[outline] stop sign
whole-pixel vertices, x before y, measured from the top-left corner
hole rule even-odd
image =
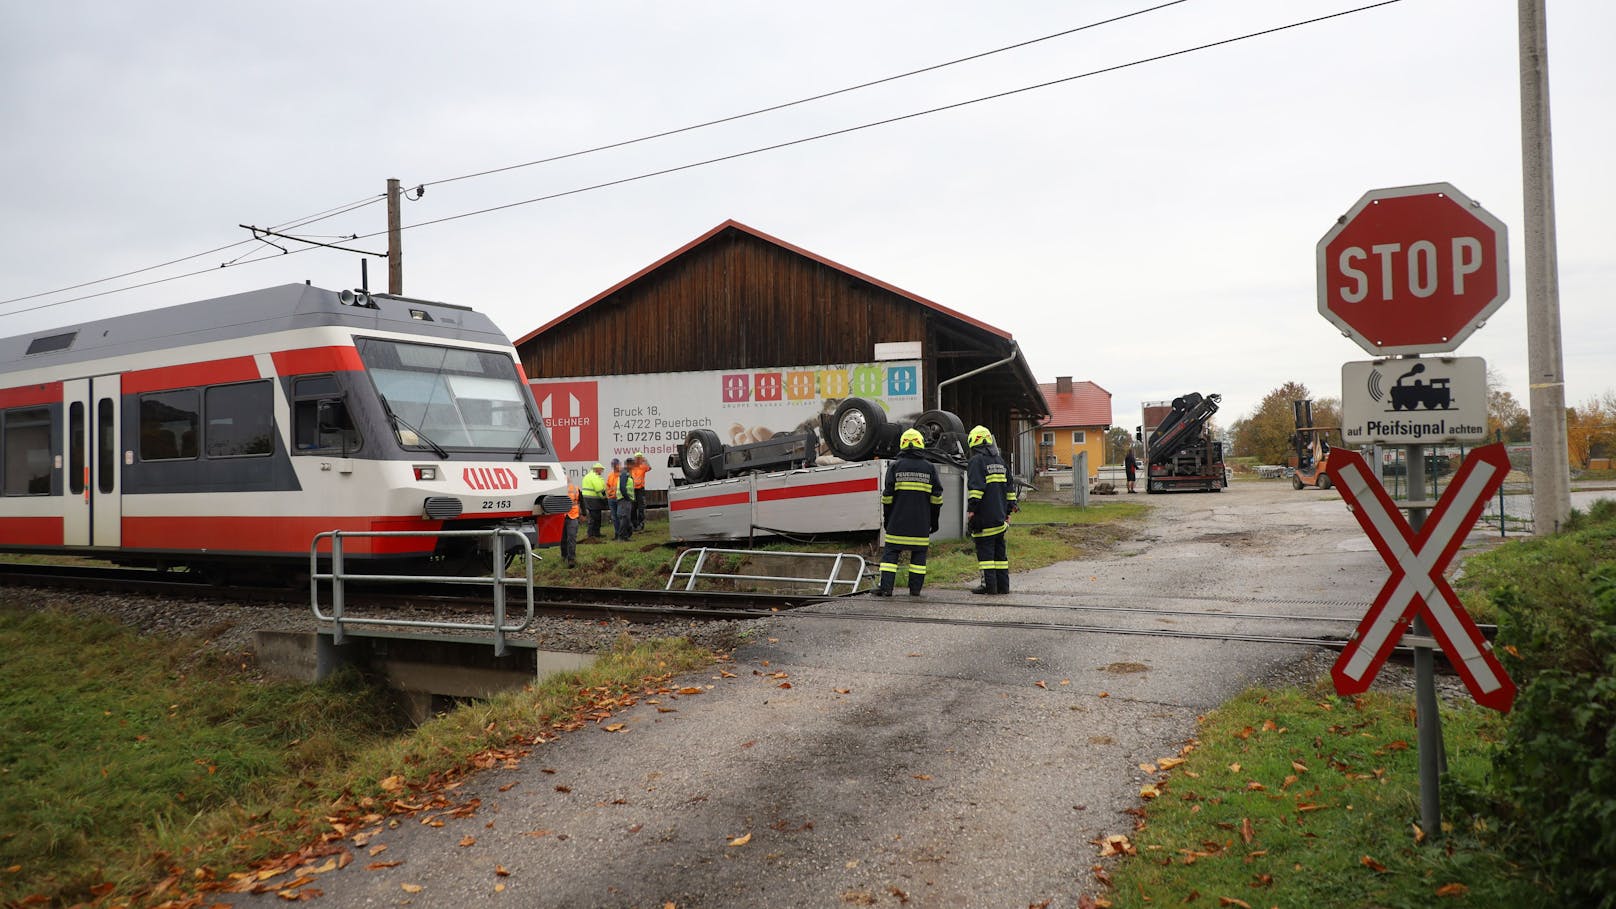
[[[1386,355],[1452,351],[1508,299],[1507,232],[1503,223],[1446,182],[1369,191],[1318,241],[1317,254],[1318,311],[1372,355]]]

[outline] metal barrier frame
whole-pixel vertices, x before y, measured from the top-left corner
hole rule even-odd
[[[505,656],[507,635],[523,631],[531,626],[535,613],[533,549],[526,535],[515,528],[494,528],[487,530],[408,531],[329,531],[315,534],[310,546],[310,578],[311,608],[317,620],[331,622],[334,627],[333,644],[344,644],[344,625],[371,625],[480,631],[493,631],[495,656]],[[492,585],[495,615],[491,624],[345,617],[345,581],[359,578],[368,582],[427,582]],[[342,541],[346,538],[410,537],[454,537],[490,537],[492,556],[491,574],[487,576],[453,576],[345,574]],[[506,587],[526,584],[526,617],[520,625],[506,625]],[[524,555],[525,579],[503,577],[506,547],[504,540],[508,535],[520,540]],[[331,572],[318,572],[320,540],[331,539]],[[332,582],[331,615],[320,612],[319,584],[322,580]]]
[[[828,577],[794,577],[742,574],[718,571],[703,571],[709,554],[759,555],[760,551],[754,550],[701,547],[682,551],[678,556],[664,590],[673,590],[676,579],[689,577],[683,589],[691,592],[700,577],[816,584],[823,583],[822,593],[829,597],[837,585],[850,585],[850,592],[856,592],[868,565],[862,556],[845,553],[783,552],[769,551],[761,553],[772,556],[788,556],[834,560]],[[843,564],[850,561],[857,563],[858,571],[851,580],[839,580]],[[689,572],[682,571],[686,556],[696,553],[696,564]]]

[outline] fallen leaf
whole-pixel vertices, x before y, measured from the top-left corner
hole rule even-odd
[[[1158,760],[1157,764],[1161,770],[1166,771],[1185,763],[1185,759],[1176,757],[1166,757]]]
[[[1257,781],[1249,781],[1245,787],[1247,791],[1263,791],[1267,788],[1263,784]]]
[[[1368,855],[1363,855],[1360,860],[1360,864],[1365,866],[1378,873],[1384,873],[1388,870],[1385,867]]]
[[[403,883],[399,886],[406,892],[413,894],[421,892],[423,888],[421,885],[409,883]]]
[[[509,876],[510,872],[502,865],[496,865],[494,872],[497,876]]]
[[[506,889],[506,885],[503,883],[496,883],[493,889],[496,893],[502,892]]]
[[[1034,683],[1039,688],[1047,690],[1048,687],[1045,681],[1039,680]]]
[[[623,730],[626,728],[626,724],[622,723],[615,723],[603,727],[606,732],[618,732]]]
[[[1138,765],[1139,769],[1147,773],[1153,773],[1157,772],[1157,766],[1149,763],[1141,763]]]
[[[678,694],[685,695],[696,695],[704,693],[705,689],[698,687],[691,686],[678,689]]]
[[[1464,896],[1468,894],[1469,890],[1468,886],[1462,883],[1454,882],[1439,887],[1435,892],[1436,895],[1441,897],[1458,896]]]
[[[1242,765],[1237,762],[1228,765],[1228,769],[1233,773],[1239,774]]]
[[[731,840],[728,844],[729,846],[734,847],[743,846],[749,843],[752,837],[751,833],[746,834]]]
[[[1098,693],[1097,697],[1102,698],[1108,698],[1109,695],[1108,691],[1102,691]]]
[[[367,871],[381,870],[398,866],[402,864],[402,861],[386,861],[382,862],[373,862],[365,866]]]
[[[1153,799],[1159,796],[1159,790],[1153,785],[1147,784],[1140,789],[1140,797],[1147,799]]]
[[[929,774],[916,774],[912,776],[914,779],[922,781],[928,781],[932,779],[932,776]]]
[[[1243,842],[1249,845],[1252,841],[1254,837],[1254,832],[1252,823],[1249,818],[1243,818],[1241,825],[1241,834]]]
[[[384,792],[395,792],[402,788],[404,784],[402,777],[397,775],[393,775],[385,778],[377,784]]]
[[[1250,904],[1242,900],[1228,897],[1219,897],[1219,905],[1225,907],[1230,906],[1241,907],[1241,909],[1251,909]]]
[[[851,694],[851,689],[847,688],[836,688],[832,690],[839,694]]]
[[[461,847],[469,847],[475,845],[477,841],[475,837],[467,835],[457,844]]]
[[[1421,844],[1426,838],[1426,834],[1419,824],[1416,823],[1411,825],[1413,830],[1414,840],[1416,844]]]

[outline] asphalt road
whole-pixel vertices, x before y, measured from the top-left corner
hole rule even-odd
[[[1239,483],[1224,493],[1149,497],[1156,509],[1137,536],[1100,557],[1015,574],[1010,598],[971,597],[962,590],[929,589],[920,600],[857,598],[810,616],[782,616],[761,625],[724,676],[715,669],[678,680],[703,693],[667,696],[617,715],[622,732],[592,726],[541,747],[516,767],[482,773],[459,794],[482,802],[475,815],[431,827],[411,818],[379,835],[345,868],[319,875],[320,906],[706,907],[1072,907],[1097,888],[1092,876],[1101,836],[1131,832],[1145,762],[1176,754],[1196,733],[1196,718],[1252,683],[1288,678],[1311,649],[1297,646],[995,627],[877,622],[825,613],[899,611],[922,616],[1123,624],[1183,630],[1211,625],[1192,615],[1057,614],[1028,606],[1078,604],[1357,618],[1387,573],[1337,494],[1277,482]],[[268,895],[234,897],[236,906],[283,905]],[[1244,620],[1244,630],[1265,631],[1268,621]],[[397,866],[366,870],[381,858]]]

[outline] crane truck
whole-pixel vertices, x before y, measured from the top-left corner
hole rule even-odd
[[[1217,412],[1221,394],[1203,395],[1193,392],[1166,402],[1144,402],[1142,410],[1143,421],[1136,435],[1145,447],[1146,492],[1150,494],[1173,491],[1207,491],[1220,492],[1227,486],[1228,478],[1221,443],[1213,439],[1210,426],[1211,417]]]

